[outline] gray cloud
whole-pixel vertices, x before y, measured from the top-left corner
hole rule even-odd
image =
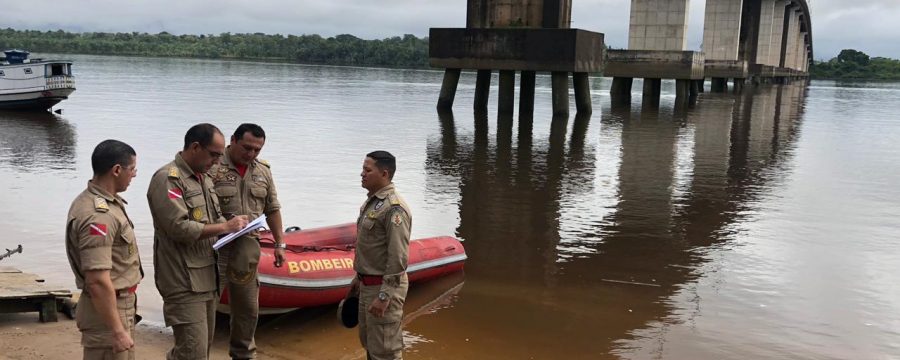
[[[0,22],[3,26],[21,29],[124,32],[136,31],[154,33],[164,31],[177,34],[206,34],[259,32],[273,34],[319,34],[326,36],[348,33],[364,38],[381,38],[406,34],[427,35],[428,27],[460,27],[465,25],[465,0],[383,0],[371,1],[349,0],[215,0],[132,0],[31,0],[27,1],[4,1]],[[844,48],[854,48],[876,56],[900,58],[900,48],[895,39],[900,30],[900,0],[809,0],[811,5],[816,59],[831,58]],[[609,46],[622,47],[626,46],[630,0],[573,0],[573,27],[605,33]],[[691,4],[688,46],[692,49],[699,49],[705,1],[693,0]]]

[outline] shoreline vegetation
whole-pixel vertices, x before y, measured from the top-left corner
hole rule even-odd
[[[54,31],[16,30],[8,28],[0,30],[0,50],[16,48],[38,53],[55,53],[192,58],[271,61],[324,65],[365,66],[424,69],[428,69],[428,38],[419,38],[413,35],[407,35],[377,40],[365,40],[347,34],[326,38],[316,35],[270,35],[259,33],[250,34],[188,35],[173,35],[165,32],[153,34],[135,32],[127,33],[107,33],[97,32],[73,33],[60,30]]]
[[[420,38],[410,34],[382,39],[368,40],[345,34],[325,38],[319,35],[243,34],[224,33],[217,35],[208,34],[194,35],[175,35],[165,32],[151,34],[138,32],[124,33],[112,33],[96,32],[74,33],[60,30],[52,31],[6,29],[0,29],[0,49],[17,48],[40,53],[64,53],[77,54],[248,60],[300,63],[305,64],[420,69],[428,69],[428,37]],[[809,68],[810,78],[818,80],[900,80],[900,60],[870,56],[857,50],[845,49],[829,61],[813,61]]]
[[[852,49],[844,49],[835,57],[827,61],[813,61],[809,66],[810,78],[818,80],[866,80],[887,81],[900,80],[900,60],[881,57],[872,57],[860,51]]]

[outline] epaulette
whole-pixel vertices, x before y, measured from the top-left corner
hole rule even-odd
[[[207,176],[209,176],[214,182],[218,182],[225,178],[229,170],[226,166],[222,165],[217,165],[212,168],[207,172]]]
[[[110,209],[107,202],[104,198],[100,197],[96,197],[94,201],[95,206],[95,210],[102,212],[106,212]]]
[[[173,166],[169,168],[168,177],[178,178],[179,176],[179,171],[177,167],[175,166]]]
[[[397,196],[393,194],[390,194],[388,197],[390,202],[392,206],[396,206],[401,205],[401,203]]]
[[[263,160],[257,159],[257,161],[263,165],[264,165],[269,168],[271,168],[271,166],[268,160]]]

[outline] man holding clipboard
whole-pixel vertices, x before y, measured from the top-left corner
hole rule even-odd
[[[209,170],[208,175],[212,179],[223,214],[227,217],[241,215],[254,219],[263,216],[276,241],[275,266],[280,267],[284,260],[283,226],[277,194],[269,164],[257,158],[265,143],[265,133],[259,125],[246,123],[240,125],[233,134],[223,157]],[[231,241],[219,249],[218,265],[220,276],[220,289],[228,289],[231,318],[230,322],[229,355],[234,359],[256,359],[255,331],[257,324],[259,308],[258,304],[259,286],[257,269],[260,258],[260,248],[258,235],[255,231]]]
[[[173,328],[175,344],[167,355],[167,359],[208,359],[215,327],[215,311],[218,299],[215,253],[212,247],[218,236],[240,230],[247,225],[247,217],[238,215],[227,221],[222,216],[209,177],[204,174],[223,154],[225,147],[224,137],[218,128],[210,124],[199,124],[190,128],[184,136],[184,149],[177,153],[174,160],[157,170],[151,179],[147,195],[154,224],[154,271],[157,288],[163,300],[163,312],[165,325]]]

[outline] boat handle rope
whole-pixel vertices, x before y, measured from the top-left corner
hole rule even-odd
[[[349,244],[348,245],[338,246],[307,246],[287,245],[285,249],[295,253],[309,252],[332,251],[350,251],[355,249],[355,245]],[[274,247],[274,239],[263,238],[259,240],[262,244],[264,242],[271,245],[271,247]]]

